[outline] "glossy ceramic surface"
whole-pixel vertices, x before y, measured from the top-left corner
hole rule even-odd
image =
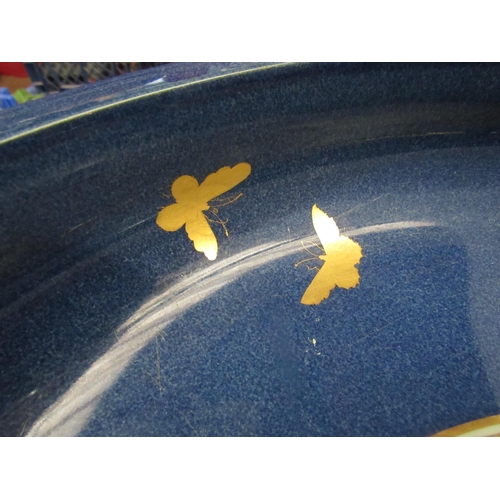
[[[173,65],[97,84],[0,112],[1,281],[0,326],[0,431],[3,435],[194,436],[232,435],[259,436],[424,436],[500,413],[500,268],[500,68],[495,65],[435,65],[283,64],[277,65]],[[196,249],[183,228],[168,233],[155,223],[160,209],[175,202],[170,196],[174,180],[185,174],[201,181],[225,166],[251,164],[251,173],[228,193],[229,203],[219,202],[215,222],[210,223],[218,244],[217,258],[211,261]],[[322,264],[298,262],[323,253],[310,213],[315,204],[337,223],[340,233],[362,247],[358,284],[349,288],[334,288],[319,305],[305,305],[300,301]]]

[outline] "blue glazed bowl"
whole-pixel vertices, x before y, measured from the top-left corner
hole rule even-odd
[[[86,86],[0,112],[1,283],[0,322],[0,431],[1,435],[168,436],[428,436],[450,428],[500,413],[500,66],[481,64],[173,64]],[[343,288],[339,262],[327,240],[336,228],[329,221],[324,231],[311,219],[314,204],[335,221],[342,235],[360,246],[363,257],[349,267],[359,281]],[[202,181],[222,168],[248,162],[252,173],[237,182],[228,180],[228,170],[199,187],[172,194],[173,181],[186,174]],[[305,292],[326,265],[333,266],[322,274],[329,295],[317,304],[301,303]],[[180,221],[176,230],[163,230],[157,223],[158,212],[177,202]],[[201,237],[217,241],[217,257],[212,261],[195,248]]]

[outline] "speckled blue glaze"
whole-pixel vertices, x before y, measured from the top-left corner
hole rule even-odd
[[[172,64],[35,101],[0,113],[1,282],[0,323],[0,434],[5,435],[201,436],[212,435],[281,436],[425,436],[468,421],[499,413],[500,385],[500,67],[496,65],[390,65],[386,64],[184,65]],[[235,190],[244,196],[220,211],[228,220],[229,238],[216,226],[220,254],[214,263],[195,251],[184,230],[168,234],[154,223],[175,178],[186,173],[201,179],[221,167],[244,161],[252,164],[252,174]],[[318,306],[301,306],[300,299],[315,272],[294,264],[307,257],[300,241],[316,241],[310,211],[314,203],[335,218],[341,230],[363,246],[359,285],[351,290],[336,289]]]

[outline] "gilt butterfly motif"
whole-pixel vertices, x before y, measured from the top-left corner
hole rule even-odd
[[[184,175],[178,178],[173,182],[171,190],[176,203],[165,207],[158,214],[156,222],[163,230],[171,232],[179,230],[184,226],[189,239],[193,241],[195,250],[203,253],[210,260],[216,260],[218,249],[217,239],[208,221],[220,222],[228,235],[224,220],[211,221],[204,212],[210,210],[218,219],[216,207],[210,207],[209,202],[230,190],[247,178],[251,172],[251,166],[247,163],[239,163],[232,168],[228,166],[220,168],[217,172],[210,174],[200,185],[195,177],[188,175]],[[239,196],[224,204],[233,203]]]
[[[361,246],[356,242],[345,236],[341,236],[335,220],[315,205],[312,208],[312,219],[315,230],[326,254],[316,257],[325,262],[319,269],[316,275],[302,296],[301,303],[307,305],[317,305],[329,297],[331,291],[336,287],[347,289],[357,286],[360,280],[359,271],[356,267],[363,255]]]

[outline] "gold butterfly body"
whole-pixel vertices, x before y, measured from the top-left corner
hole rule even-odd
[[[215,235],[209,224],[204,212],[210,209],[209,201],[219,196],[233,188],[249,176],[251,172],[251,166],[247,163],[240,163],[233,167],[223,167],[216,172],[209,175],[200,185],[194,176],[184,175],[176,179],[172,185],[172,194],[177,202],[162,209],[157,216],[156,223],[166,231],[175,231],[185,226],[188,237],[193,241],[196,250],[203,253],[210,260],[215,260],[217,256],[218,246]]]
[[[362,249],[360,245],[346,236],[340,236],[338,227],[333,219],[315,205],[312,208],[312,218],[314,227],[326,254],[318,256],[324,263],[306,290],[301,300],[302,305],[318,305],[325,299],[329,297],[330,293],[336,286],[347,289],[357,286],[360,280],[359,271],[355,266],[359,263],[362,257]]]

